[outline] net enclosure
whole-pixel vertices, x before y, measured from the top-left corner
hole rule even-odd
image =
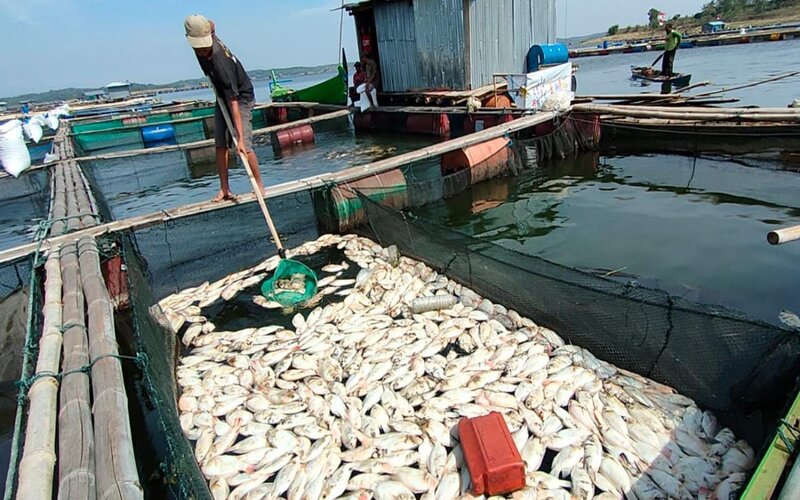
[[[361,232],[385,246],[396,245],[401,253],[420,261],[487,298],[559,332],[567,342],[581,346],[607,362],[671,386],[719,415],[721,421],[756,447],[772,434],[794,388],[800,365],[800,341],[794,333],[744,317],[734,311],[688,302],[656,290],[622,284],[454,233],[413,215],[413,208],[458,193],[486,179],[530,168],[546,168],[547,160],[598,145],[599,123],[594,120],[564,119],[469,148],[426,158],[358,179],[294,189],[266,201],[287,249],[328,233]],[[167,295],[256,266],[275,252],[255,203],[245,203],[125,230],[108,237],[117,244],[124,262],[132,329],[129,352],[147,360],[138,367],[135,393],[141,408],[143,427],[159,467],[151,471],[150,482],[172,498],[212,498],[194,456],[193,447],[182,431],[177,404],[178,394],[175,373],[182,347],[177,338],[187,325],[171,323],[157,304]],[[103,213],[112,212],[103,204],[102,188],[94,185]],[[93,185],[102,175],[87,175]],[[23,267],[22,281],[31,272]]]

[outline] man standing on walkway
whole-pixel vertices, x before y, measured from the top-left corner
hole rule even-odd
[[[201,68],[209,78],[227,108],[235,130],[229,132],[218,104],[215,113],[215,138],[216,160],[221,186],[219,193],[212,201],[216,202],[234,198],[229,186],[228,177],[229,150],[232,140],[232,133],[236,134],[238,151],[246,156],[252,172],[263,194],[264,189],[260,174],[258,160],[252,148],[252,127],[251,123],[252,111],[255,104],[255,97],[252,83],[241,63],[215,35],[214,26],[209,20],[199,14],[186,17],[184,24],[186,37],[190,45],[194,50]]]
[[[680,45],[683,36],[678,32],[674,30],[672,24],[668,23],[665,26],[666,38],[665,45],[665,49],[662,66],[661,76],[669,77],[673,76],[673,65],[676,52]]]

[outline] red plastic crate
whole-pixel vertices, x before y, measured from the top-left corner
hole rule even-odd
[[[496,411],[484,416],[475,418],[462,418],[459,422],[459,431],[462,450],[470,473],[474,494],[498,495],[513,492],[525,487],[526,473],[524,463],[514,443],[507,426],[501,414]]]

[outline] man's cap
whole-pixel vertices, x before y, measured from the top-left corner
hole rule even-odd
[[[210,21],[201,15],[191,15],[185,18],[184,26],[186,37],[191,47],[196,48],[207,48],[213,46],[212,27]]]

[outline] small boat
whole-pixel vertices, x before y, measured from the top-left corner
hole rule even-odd
[[[653,83],[664,84],[671,84],[678,88],[684,87],[688,86],[691,80],[691,74],[677,73],[670,77],[662,77],[660,71],[647,67],[631,67],[631,78],[634,80]]]
[[[303,89],[297,90],[281,86],[273,72],[270,88],[271,92],[271,98],[273,102],[314,102],[322,104],[326,104],[347,105],[347,99],[348,73],[347,71],[346,60],[343,53],[343,63],[338,65],[337,71],[337,75],[327,80]]]

